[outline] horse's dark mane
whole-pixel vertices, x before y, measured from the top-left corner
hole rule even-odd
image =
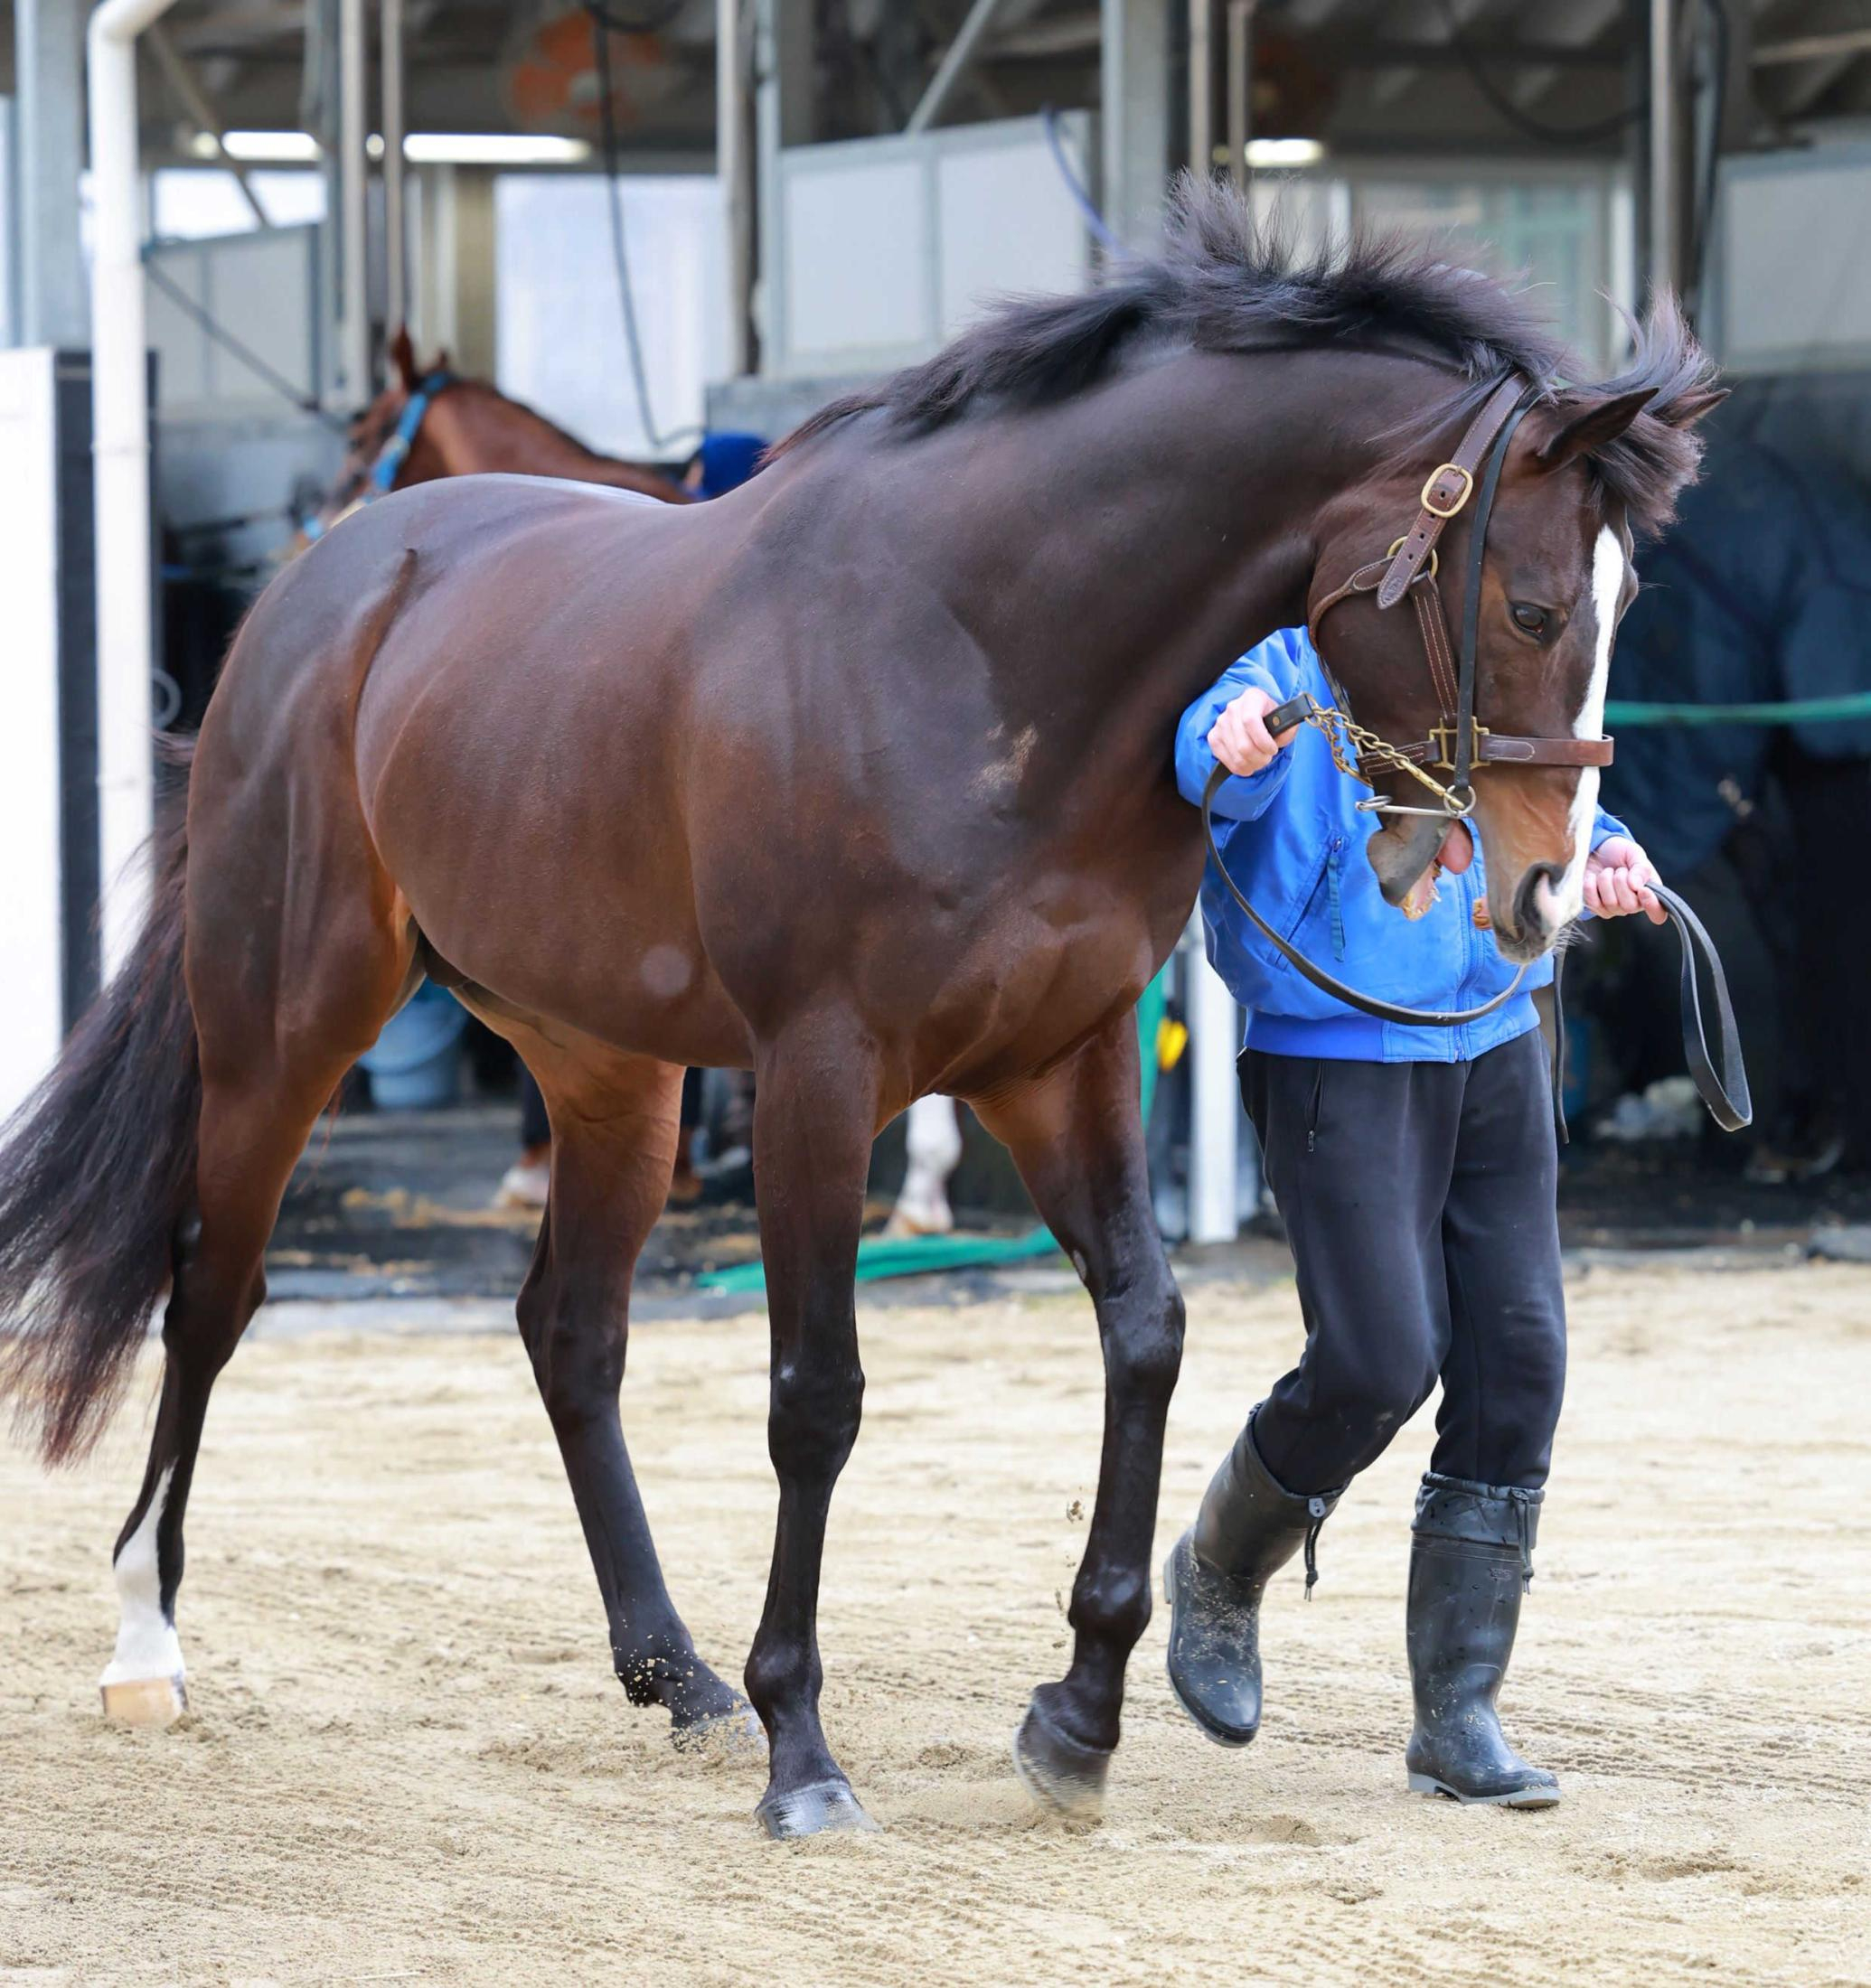
[[[1452,367],[1461,378],[1454,392],[1424,415],[1424,431],[1438,431],[1463,421],[1507,371],[1552,385],[1559,403],[1576,391],[1577,366],[1513,289],[1480,272],[1452,264],[1395,235],[1361,234],[1306,261],[1297,260],[1286,230],[1257,220],[1246,201],[1225,183],[1184,177],[1173,192],[1163,252],[1124,263],[1102,288],[1081,295],[1005,301],[928,361],[825,406],[774,447],[772,458],[789,453],[859,415],[876,413],[900,436],[925,435],[984,408],[1012,410],[1052,404],[1098,384],[1144,339],[1218,352],[1347,344],[1407,349]],[[1631,368],[1594,394],[1655,389],[1650,408],[1591,463],[1605,494],[1626,506],[1634,530],[1653,530],[1671,516],[1676,491],[1694,475],[1701,445],[1680,422],[1704,408],[1711,368],[1669,299],[1661,299],[1641,333]]]

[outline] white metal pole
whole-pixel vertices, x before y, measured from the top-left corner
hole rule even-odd
[[[14,313],[20,343],[81,349],[87,335],[85,276],[80,239],[80,192],[83,159],[83,8],[80,0],[14,0],[14,147],[11,159],[17,251]]]
[[[1189,0],[1188,74],[1189,170],[1204,180],[1213,173],[1213,0]]]
[[[1255,0],[1229,0],[1227,14],[1227,139],[1229,176],[1237,189],[1245,191],[1248,183],[1247,148],[1251,134],[1252,104],[1251,78]]]
[[[407,324],[409,267],[407,245],[406,170],[403,148],[405,127],[404,0],[381,0],[381,131],[384,149],[382,162],[386,247],[385,320],[391,331]]]
[[[148,883],[134,859],[149,832],[153,802],[152,704],[153,628],[147,370],[135,41],[173,0],[103,0],[89,20],[88,80],[94,215],[91,316],[95,530],[101,955],[107,976],[123,961],[139,928]]]
[[[717,0],[717,168],[725,230],[730,318],[728,361],[731,375],[738,378],[749,372],[752,361],[750,344],[753,221],[747,158],[747,64],[742,25],[742,0]]]
[[[361,407],[371,398],[368,298],[368,199],[365,91],[366,52],[364,0],[341,0],[339,27],[341,288],[343,309],[340,351],[344,392],[351,403]]]
[[[1650,0],[1650,277],[1652,291],[1678,282],[1678,164],[1675,36],[1676,14],[1673,0]]]
[[[1236,1001],[1198,944],[1187,952],[1189,1022],[1190,1032],[1192,1114],[1189,1167],[1189,1233],[1191,1242],[1231,1241],[1238,1233],[1237,1161],[1239,1105],[1236,1075],[1240,1017]]]

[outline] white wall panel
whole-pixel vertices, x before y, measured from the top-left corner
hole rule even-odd
[[[1839,146],[1736,159],[1725,167],[1720,188],[1717,347],[1725,363],[1735,370],[1783,371],[1871,362],[1871,148]]]
[[[0,458],[8,467],[0,483],[0,599],[6,603],[7,775],[0,784],[0,1115],[10,1112],[54,1061],[62,1035],[59,698],[54,359],[47,349],[0,351]]]
[[[606,185],[601,174],[511,173],[494,182],[497,379],[501,389],[542,412],[594,448],[636,459],[655,454],[637,411],[629,372],[609,227]],[[727,371],[727,275],[719,183],[710,174],[626,176],[622,184],[626,253],[653,412],[664,434],[700,425],[706,384]]]
[[[829,355],[892,350],[923,342],[935,304],[930,266],[934,230],[926,173],[919,158],[892,156],[860,164],[857,146],[807,148],[813,152],[840,155],[836,160],[821,159],[785,175],[782,214],[788,253],[785,271],[788,341],[794,349]]]
[[[1088,235],[1036,117],[941,129],[919,135],[789,148],[779,154],[776,239],[762,249],[768,283],[763,362],[767,374],[785,378],[878,371],[927,357],[997,295],[1075,292],[1085,287],[1092,265]],[[1063,146],[1083,182],[1093,152],[1091,119],[1079,112],[1059,119]]]
[[[1084,224],[1054,162],[1041,140],[1035,143],[957,150],[936,155],[940,336],[949,338],[998,295],[1074,292],[1084,286],[1087,265]],[[1087,175],[1081,155],[1072,161],[1082,182]],[[1067,141],[1064,147],[1071,158],[1076,148]]]

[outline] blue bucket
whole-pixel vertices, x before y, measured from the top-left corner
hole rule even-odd
[[[456,1102],[460,1092],[461,1040],[467,1019],[465,1012],[447,991],[425,980],[406,1006],[385,1025],[375,1045],[359,1059],[370,1075],[372,1101],[381,1110],[438,1109]]]

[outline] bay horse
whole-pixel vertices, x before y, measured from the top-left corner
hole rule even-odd
[[[697,1654],[659,1570],[618,1418],[633,1262],[663,1202],[683,1064],[756,1068],[755,1167],[770,1314],[769,1447],[779,1490],[771,1575],[744,1683],[770,1748],[759,1820],[776,1837],[870,1824],[822,1730],[815,1605],[832,1492],[858,1433],[862,1389],[852,1279],[872,1138],[920,1094],[957,1094],[1005,1144],[1095,1301],[1106,1384],[1098,1494],[1071,1602],[1070,1667],[1035,1691],[1015,1738],[1016,1766],[1043,1805],[1095,1816],[1117,1742],[1127,1657],[1144,1627],[1165,1414],[1179,1366],[1185,1313],[1151,1213],[1132,1008],[1185,925],[1203,867],[1200,823],[1172,782],[1176,718],[1227,662],[1378,555],[1455,436],[1510,374],[1542,390],[1505,456],[1482,571],[1478,709],[1503,731],[1595,736],[1615,619],[1633,590],[1632,533],[1658,529],[1697,464],[1710,368],[1668,299],[1659,299],[1621,378],[1587,387],[1506,289],[1393,244],[1363,242],[1296,267],[1226,190],[1184,187],[1164,250],[1086,295],[1006,305],[930,361],[814,416],[753,483],[705,507],[506,475],[432,482],[359,511],[274,580],[239,633],[196,744],[185,805],[159,832],[147,929],[0,1152],[0,1313],[12,1335],[1,1376],[53,1462],[80,1455],[118,1394],[163,1294],[164,1374],[146,1477],[115,1550],[123,1627],[105,1683],[112,1709],[174,1711],[183,1688],[174,1620],[185,1505],[212,1387],[262,1297],[261,1258],[290,1169],[336,1083],[423,972],[454,988],[537,1072],[555,1128],[550,1196],[518,1318],[593,1556],[618,1674],[632,1702],[666,1708],[678,1739],[744,1728],[747,1704]],[[1595,768],[1487,764],[1474,775],[1496,941],[1512,959],[1537,957],[1576,913]],[[1362,598],[1323,624],[1330,665],[1360,720],[1393,741],[1422,737],[1438,709],[1414,622]],[[1444,831],[1407,825],[1373,838],[1385,876],[1428,867]],[[1459,575],[1467,519],[1454,517],[1442,564]]]
[[[536,411],[503,394],[493,383],[453,372],[442,354],[428,366],[418,364],[407,327],[399,327],[389,344],[390,376],[383,389],[349,424],[344,460],[317,514],[306,520],[297,549],[318,538],[354,508],[390,491],[440,478],[476,474],[512,473],[572,480],[638,492],[672,504],[691,501],[682,485],[653,468],[596,452]]]

